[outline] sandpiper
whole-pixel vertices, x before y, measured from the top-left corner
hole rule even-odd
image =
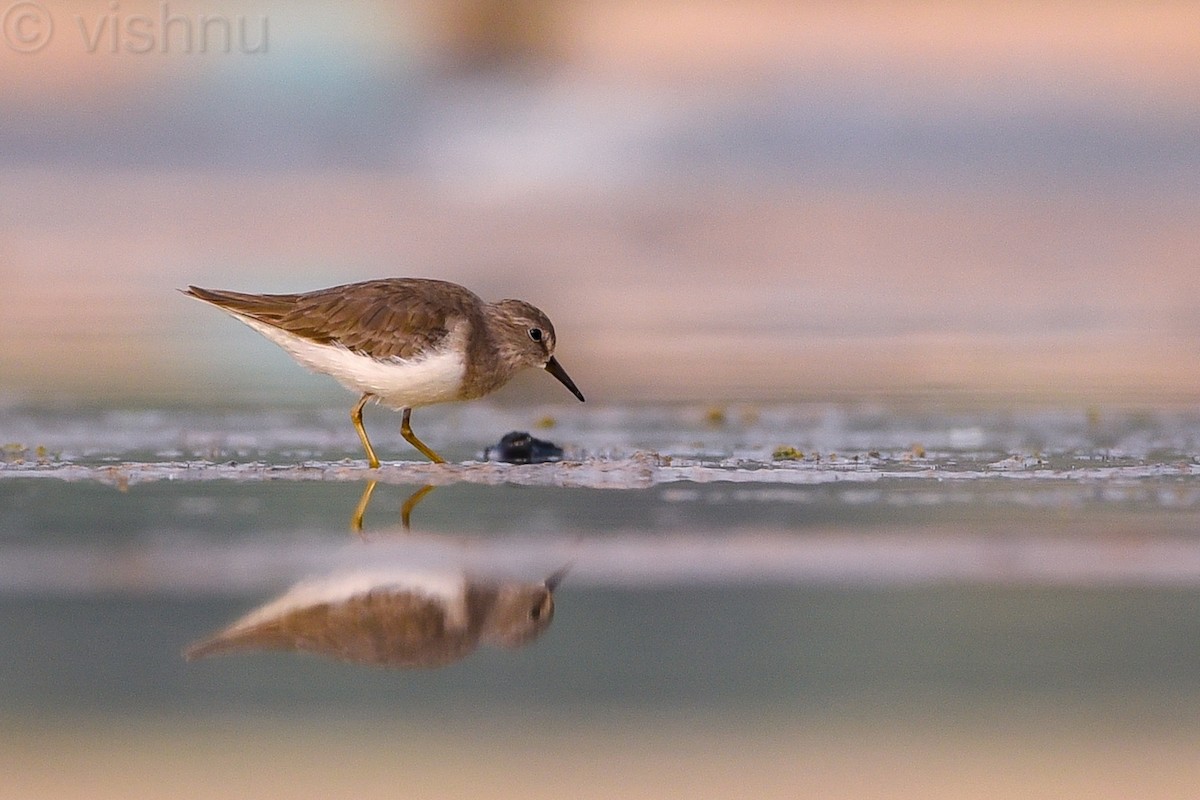
[[[188,660],[241,651],[267,650],[311,652],[348,662],[391,667],[429,668],[449,665],[466,657],[482,643],[512,649],[534,642],[550,626],[554,611],[553,592],[567,571],[564,567],[541,582],[493,581],[458,572],[409,570],[384,567],[344,570],[325,577],[305,579],[279,597],[253,611],[209,639],[194,644],[184,652]]]
[[[380,464],[362,423],[362,409],[371,399],[402,412],[401,435],[430,460],[441,464],[445,460],[421,441],[411,430],[410,419],[413,408],[444,402],[475,399],[495,391],[526,367],[542,367],[566,386],[582,402],[583,395],[554,356],[556,340],[554,327],[544,313],[525,301],[509,299],[488,303],[461,285],[433,279],[391,278],[350,284],[299,294],[250,294],[190,286],[184,293],[219,307],[282,347],[298,362],[313,371],[330,375],[346,388],[362,395],[350,414],[372,469]]]

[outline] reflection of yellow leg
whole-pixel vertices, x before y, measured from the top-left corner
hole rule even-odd
[[[378,481],[369,479],[364,489],[357,505],[352,515],[350,526],[353,532],[362,534],[365,514],[369,506]],[[420,502],[437,487],[432,484],[426,484],[411,494],[404,503],[401,509],[401,516],[403,528],[407,531],[411,528],[410,521],[411,513]]]
[[[359,436],[367,456],[370,468],[374,469],[379,467],[380,463],[373,449],[363,425],[362,416],[362,412],[365,405],[373,396],[369,393],[365,393],[351,412],[351,419]]]
[[[436,488],[435,485],[427,484],[416,491],[406,499],[401,509],[401,517],[404,530],[410,530],[410,516],[415,507],[431,492]]]
[[[443,458],[427,446],[415,435],[410,426],[411,408],[405,408],[403,412],[401,431],[403,437],[423,454],[432,461],[436,463],[446,463]]]
[[[351,520],[351,528],[353,532],[361,534],[363,527],[363,519],[377,484],[377,480],[369,480],[353,513]]]

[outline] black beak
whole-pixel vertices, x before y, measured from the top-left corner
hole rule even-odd
[[[552,355],[543,368],[557,379],[582,402],[586,401],[584,397],[566,372]]]
[[[562,580],[570,570],[572,565],[568,563],[553,573],[545,580],[544,584],[549,591],[553,592],[561,582]]]

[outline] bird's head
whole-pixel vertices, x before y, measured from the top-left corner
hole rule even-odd
[[[499,347],[502,357],[514,368],[534,367],[543,368],[557,379],[582,402],[585,398],[554,356],[556,338],[553,325],[544,313],[529,303],[520,300],[506,299],[494,304],[495,318],[499,328]]]

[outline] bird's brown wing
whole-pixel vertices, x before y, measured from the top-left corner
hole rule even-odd
[[[464,319],[473,321],[481,302],[472,292],[456,284],[428,279],[384,279],[329,288],[301,294],[249,294],[190,286],[185,293],[231,312],[281,329],[319,344],[338,344],[350,350],[380,359],[417,357],[435,347]]]
[[[191,646],[184,652],[188,661],[218,654],[256,650],[307,651],[354,663],[401,667],[436,667],[459,661],[474,649],[478,640],[478,629],[448,624],[445,611],[441,604],[419,594],[405,591],[375,590],[335,603],[320,603],[288,610],[249,626],[238,623],[209,639]]]

